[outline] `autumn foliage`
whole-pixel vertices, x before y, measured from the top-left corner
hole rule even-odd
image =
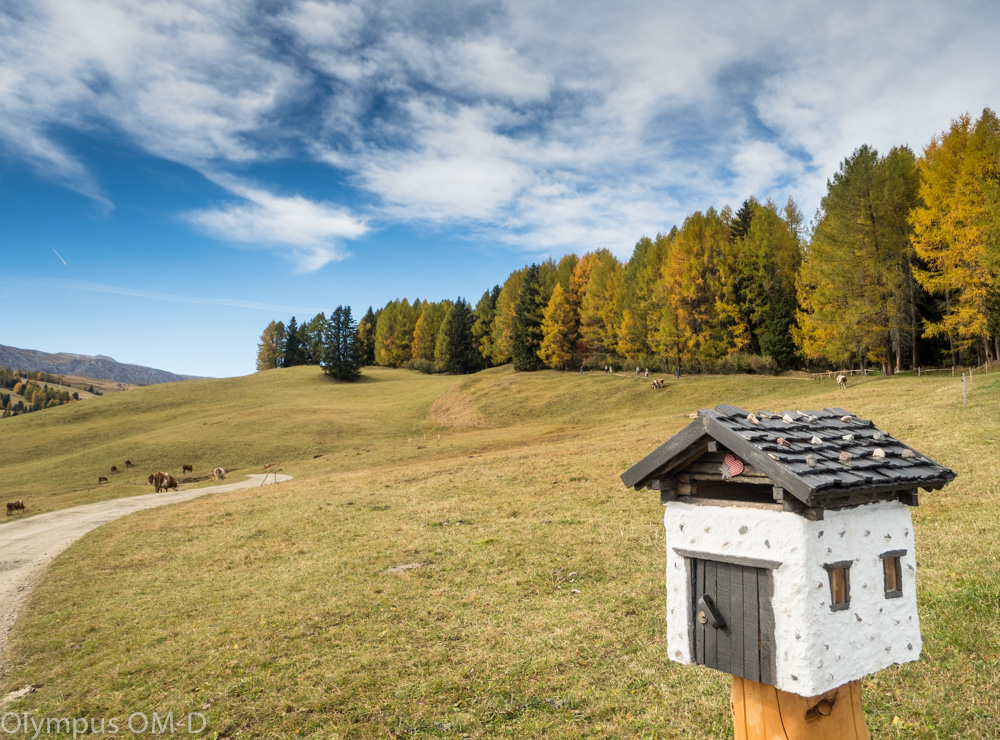
[[[464,301],[393,300],[361,321],[357,331],[365,362],[432,372],[466,372],[511,362],[516,370],[618,367],[717,372],[771,372],[808,364],[840,368],[877,366],[886,374],[926,364],[1000,361],[1000,120],[987,108],[976,122],[965,114],[929,143],[920,157],[903,145],[883,154],[866,145],[855,150],[832,176],[811,229],[804,229],[802,215],[791,197],[783,206],[749,196],[735,212],[729,207],[695,212],[667,233],[640,239],[625,263],[605,248],[522,267],[485,292],[473,308]],[[280,365],[284,325],[272,321],[260,339],[257,369]]]

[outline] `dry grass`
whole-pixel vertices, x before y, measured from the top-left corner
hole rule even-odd
[[[486,422],[483,416],[470,401],[460,387],[451,387],[438,397],[431,406],[430,415],[432,420],[443,427],[461,430],[465,430],[484,426]]]
[[[996,475],[989,469],[1000,432],[999,375],[981,378],[966,411],[951,378],[874,380],[836,393],[833,382],[756,378],[683,378],[657,393],[634,379],[557,373],[516,374],[504,368],[456,380],[380,370],[371,383],[395,390],[387,395],[362,386],[322,385],[311,371],[294,369],[232,381],[210,381],[199,400],[151,395],[158,408],[205,406],[177,437],[200,443],[236,444],[224,431],[248,418],[238,399],[259,392],[256,413],[278,427],[251,437],[250,455],[278,456],[298,479],[267,492],[235,492],[132,516],[104,526],[76,544],[48,571],[12,641],[17,666],[0,691],[40,682],[44,688],[9,708],[42,716],[121,717],[136,711],[202,711],[217,737],[731,737],[727,678],[710,670],[673,665],[665,658],[662,513],[654,494],[623,490],[617,475],[688,422],[687,412],[720,402],[777,410],[843,405],[959,471],[958,481],[940,493],[926,494],[915,513],[925,654],[920,662],[885,671],[865,681],[866,708],[873,737],[997,737],[1000,688],[1000,580]],[[466,420],[470,404],[483,426],[448,426],[452,414]],[[183,444],[166,425],[155,432],[164,447]],[[211,385],[227,382],[239,393],[214,392]],[[115,444],[139,444],[139,438],[125,434]],[[120,397],[142,398],[146,388]]]

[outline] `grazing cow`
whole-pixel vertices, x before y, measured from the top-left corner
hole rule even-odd
[[[170,489],[178,490],[178,482],[172,475],[168,473],[163,473],[163,482],[162,480],[161,490],[166,491]]]
[[[117,473],[118,471],[117,466],[113,465],[111,467],[111,472],[113,473]]]
[[[7,516],[18,510],[22,510],[26,509],[22,500],[18,500],[16,501],[6,503],[6,508]]]
[[[99,484],[108,482],[108,478],[105,476],[99,476],[98,480]]]
[[[125,460],[125,464],[126,468],[130,468],[132,467],[132,463],[130,459]]]
[[[838,389],[842,388],[846,389],[847,385],[847,378],[844,374],[837,375],[837,383]]]
[[[156,474],[155,473],[151,473],[147,478],[147,485],[154,485],[155,483]]]
[[[193,472],[193,466],[189,464],[183,464],[182,467],[182,472]]]
[[[664,386],[664,379],[657,379],[653,381],[651,385],[653,389],[665,387]]]
[[[213,472],[216,480],[219,481],[223,481],[226,475],[226,471],[220,467],[216,467]]]

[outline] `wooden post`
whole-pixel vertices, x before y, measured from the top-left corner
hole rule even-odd
[[[963,408],[967,407],[967,388],[966,377],[964,373],[962,375],[963,406]]]
[[[805,697],[782,691],[773,686],[734,676],[732,680],[731,697],[735,740],[871,740],[861,703],[861,680],[848,683],[815,697]]]

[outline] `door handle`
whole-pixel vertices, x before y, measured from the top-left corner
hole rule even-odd
[[[726,623],[719,612],[715,603],[710,595],[706,594],[698,600],[698,621],[702,624],[708,624],[717,629],[721,629],[725,627]]]

